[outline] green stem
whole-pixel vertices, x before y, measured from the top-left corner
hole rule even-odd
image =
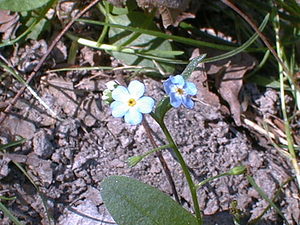
[[[109,6],[108,2],[104,1],[103,3],[105,6],[105,10],[104,8],[99,2],[98,5],[97,5],[100,11],[104,11],[105,19],[105,23],[108,23],[109,21],[107,14],[109,13]],[[99,37],[97,41],[97,46],[100,46],[103,42],[104,38],[105,38],[109,28],[109,26],[105,25],[104,24],[103,29],[100,36]]]
[[[171,148],[170,144],[166,144],[168,145],[164,145],[153,149],[149,151],[142,155],[136,155],[128,158],[128,163],[130,167],[134,167],[135,166],[142,160],[149,155],[155,152],[157,152],[167,148]]]
[[[164,145],[153,149],[149,151],[142,155],[143,159],[144,158],[153,153],[167,148],[171,148],[172,146],[169,144],[165,145]]]
[[[17,218],[17,217],[14,216],[10,211],[11,210],[9,210],[4,206],[6,205],[3,205],[0,201],[0,209],[3,213],[3,214],[9,218],[14,224],[18,225],[22,225],[24,224],[20,222]]]
[[[196,189],[198,189],[207,183],[215,179],[219,178],[223,176],[231,175],[231,174],[227,172],[225,173],[224,173],[217,175],[213,177],[208,178],[200,182],[199,184],[195,185]]]
[[[176,144],[166,126],[163,121],[159,121],[161,122],[159,124],[169,143],[171,147],[174,151],[182,168],[183,171],[188,183],[191,194],[194,207],[194,209],[198,223],[200,225],[203,223],[201,213],[199,206],[197,195],[196,188],[191,176],[188,168]]]
[[[197,191],[197,189],[198,189],[207,183],[215,179],[225,176],[240,175],[245,173],[247,169],[246,166],[242,165],[238,165],[240,166],[237,166],[231,169],[227,172],[211,177],[206,179],[199,183],[200,184],[195,185]]]
[[[252,176],[248,175],[246,175],[246,177],[248,181],[253,187],[261,196],[264,200],[268,202],[274,209],[284,220],[287,223],[285,224],[289,224],[287,220],[281,211],[276,205],[268,196],[257,184]]]
[[[297,157],[294,146],[294,141],[292,135],[292,133],[286,109],[285,97],[284,80],[284,73],[285,71],[283,65],[279,63],[278,65],[280,78],[280,94],[281,106],[283,117],[285,129],[286,137],[287,135],[288,148],[290,156],[290,159],[294,168],[294,173],[295,171],[296,179],[298,184],[298,188],[300,191],[300,169],[297,161]],[[279,34],[280,30],[280,19],[278,15],[279,14],[276,14],[275,19],[274,26],[276,37],[276,45],[277,53],[280,58],[284,58],[284,50],[280,42]],[[287,72],[287,77],[289,78],[288,74]]]

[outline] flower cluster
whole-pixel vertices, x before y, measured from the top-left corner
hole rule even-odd
[[[126,122],[132,125],[140,124],[143,118],[143,114],[151,113],[154,106],[154,102],[153,98],[147,96],[143,96],[145,91],[145,85],[137,80],[129,82],[128,88],[119,85],[113,82],[109,82],[107,85],[108,89],[104,92],[103,96],[103,100],[108,103],[109,103],[112,110],[112,116],[119,118],[124,117],[125,121]],[[186,107],[190,109],[194,107],[194,103],[190,97],[196,95],[197,91],[196,86],[191,82],[186,81],[180,74],[175,76],[170,76],[163,84],[165,91],[170,97],[170,103],[173,107],[178,108],[182,104]]]

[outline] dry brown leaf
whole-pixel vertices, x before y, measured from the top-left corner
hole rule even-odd
[[[200,63],[197,68],[192,74],[190,78],[195,84],[197,87],[198,92],[197,93],[197,99],[203,104],[207,104],[217,108],[220,108],[220,104],[218,96],[209,90],[207,80],[207,74],[205,70],[205,65],[202,63]],[[199,49],[195,49],[192,54],[191,59],[201,55],[202,54]]]
[[[234,120],[235,120],[235,123],[239,126],[241,125],[241,121],[240,117],[241,113],[241,105],[239,99],[239,94],[243,84],[243,77],[247,70],[247,67],[240,66],[236,65],[231,65],[227,67],[225,72],[220,81],[219,92],[223,98],[223,99],[227,101],[230,107],[230,110]]]
[[[195,15],[191,13],[188,13],[182,12],[182,10],[168,8],[166,7],[160,7],[159,10],[159,12],[162,18],[163,26],[166,28],[171,25],[177,27],[181,21],[182,21],[189,18],[195,18]]]
[[[109,2],[113,5],[119,7],[123,7],[125,5],[126,1],[127,0],[108,0],[108,2]]]
[[[154,8],[162,7],[166,7],[174,9],[181,9],[185,10],[187,7],[190,1],[191,0],[155,0],[157,1],[149,0],[137,0],[137,5],[138,3],[139,7],[145,8],[156,7]]]
[[[239,100],[239,94],[241,89],[243,85],[243,78],[247,71],[252,69],[256,64],[256,60],[248,54],[244,53],[239,54],[234,56],[228,59],[206,64],[207,72],[208,75],[214,75],[215,85],[223,99],[228,103],[230,107],[230,111],[236,124],[239,126],[241,125],[241,120],[240,118],[242,110],[241,109],[241,104]],[[222,51],[214,50],[213,54],[208,53],[208,55],[217,55],[222,54]]]
[[[162,18],[163,26],[166,28],[171,25],[176,26],[183,20],[189,18],[194,18],[195,16],[194,14],[190,13],[183,13],[184,10],[186,10],[190,2],[190,0],[160,0],[156,1],[148,0],[137,0],[139,7],[146,9],[158,8],[159,14],[160,14]]]
[[[191,0],[155,0],[157,1],[149,0],[136,0],[138,6],[144,9],[153,10],[151,9],[157,8],[159,13],[160,14],[162,18],[163,25],[166,29],[169,25],[178,26],[179,23],[185,19],[190,18],[195,18],[195,14],[191,13],[184,13],[184,12],[188,7]],[[109,2],[118,7],[121,7],[125,5],[126,1],[127,0],[109,0]]]
[[[11,38],[16,29],[19,25],[18,20],[19,22],[19,17],[17,13],[15,13],[11,15],[9,10],[0,10],[0,32],[3,33],[2,40],[6,40],[10,38]]]

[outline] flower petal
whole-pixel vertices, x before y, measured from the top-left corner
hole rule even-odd
[[[128,112],[126,113],[124,119],[125,117],[125,122],[126,122],[132,125],[136,125],[140,123],[141,123],[142,119],[142,114],[139,112],[134,108],[130,108]]]
[[[115,117],[120,118],[118,117],[123,117],[128,111],[129,110],[129,106],[128,105],[123,103],[123,102],[118,101],[114,101],[110,106],[112,110],[112,115]]]
[[[191,109],[194,107],[194,103],[191,99],[190,96],[185,96],[182,98],[182,102],[185,107]]]
[[[184,89],[186,93],[187,94],[192,96],[197,94],[197,89],[195,84],[191,82],[186,82],[185,87],[184,85]]]
[[[132,81],[131,81],[128,86],[128,89],[130,96],[136,99],[138,99],[143,96],[143,95],[145,91],[145,85],[142,83],[136,80]]]
[[[113,90],[112,93],[112,98],[117,101],[124,102],[124,103],[127,102],[130,97],[128,90],[123,86],[119,86]]]
[[[175,84],[179,86],[179,87],[183,87],[185,83],[185,82],[184,78],[180,75],[175,75],[177,76],[171,77],[170,78],[173,84]]]
[[[171,92],[170,95],[170,103],[173,107],[177,108],[181,105],[182,101],[181,97],[176,94],[177,93]]]
[[[112,80],[110,81],[109,81],[105,84],[108,90],[112,90],[111,91],[115,89],[118,85],[118,83],[116,81]]]
[[[167,80],[163,82],[164,89],[167,94],[169,95],[172,90],[172,88],[174,85],[171,80],[170,78],[168,79]]]
[[[150,113],[152,111],[154,104],[154,100],[150,97],[145,96],[141,98],[137,101],[137,105],[136,106],[138,111],[142,113]]]

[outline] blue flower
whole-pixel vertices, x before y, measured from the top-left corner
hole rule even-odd
[[[191,109],[194,107],[194,103],[191,99],[191,95],[192,96],[196,95],[197,91],[197,89],[194,83],[186,81],[184,79],[181,75],[177,75],[175,76],[171,76],[163,83],[165,91],[170,97],[170,103],[173,107],[177,108],[182,104],[187,108]]]
[[[116,87],[112,92],[112,97],[115,101],[111,104],[112,114],[115,117],[119,118],[124,116],[125,122],[126,122],[132,125],[136,125],[141,123],[143,117],[142,113],[150,113],[154,106],[154,100],[150,97],[143,96],[145,91],[145,87],[144,84],[136,80],[129,82],[128,88],[121,86]]]

